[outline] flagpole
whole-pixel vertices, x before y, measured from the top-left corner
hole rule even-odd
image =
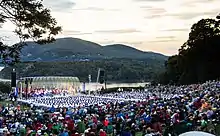
[[[22,90],[23,92],[22,80],[20,83],[20,99],[22,99]]]
[[[89,94],[90,96],[91,86],[91,75],[88,76],[89,80],[89,86],[88,84],[89,88],[88,87],[89,90]]]

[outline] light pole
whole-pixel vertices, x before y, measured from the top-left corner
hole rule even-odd
[[[17,87],[16,82],[16,72],[14,68],[11,73],[11,93],[12,101],[14,102],[16,100],[17,94],[16,85]]]
[[[25,78],[25,83],[26,87],[25,90],[25,94],[26,100],[28,98],[27,94],[28,96],[28,80],[29,79]]]
[[[90,91],[91,88],[90,86],[91,84],[90,85],[91,82],[91,75],[88,76],[89,82],[89,86],[88,84],[89,88],[89,96],[90,94],[91,89]]]

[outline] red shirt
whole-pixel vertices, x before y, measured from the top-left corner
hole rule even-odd
[[[74,127],[74,125],[73,121],[69,121],[67,125],[68,126],[68,130],[72,131]]]
[[[107,135],[105,131],[101,131],[99,134],[99,136],[107,136]]]
[[[37,122],[35,126],[35,130],[40,130],[42,128],[42,124],[39,122]]]
[[[200,100],[199,100],[195,102],[194,101],[194,105],[198,110],[202,105],[202,104]]]
[[[49,123],[47,126],[49,130],[51,130],[53,126],[53,124]]]
[[[158,122],[153,124],[152,123],[152,128],[157,132],[163,133],[162,132],[162,128],[160,123]]]
[[[98,121],[96,117],[93,117],[93,121],[96,125],[98,122]]]
[[[103,123],[105,127],[107,127],[109,123],[109,121],[108,120],[104,120],[104,123]]]

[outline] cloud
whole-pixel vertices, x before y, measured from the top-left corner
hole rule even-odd
[[[98,7],[88,7],[84,8],[75,8],[72,10],[78,10],[78,11],[82,10],[89,11],[120,11],[120,9],[115,9],[111,8],[113,9],[109,9]]]
[[[189,28],[180,28],[176,29],[164,29],[160,31],[174,32],[178,32],[183,31],[183,32],[188,31],[191,29]]]
[[[156,37],[156,39],[175,39],[177,37],[173,36],[160,36]]]
[[[111,44],[116,42],[114,40],[110,40],[108,41],[104,41],[96,42],[103,45],[106,45]]]
[[[45,6],[53,11],[58,12],[67,12],[71,10],[75,4],[72,0],[44,0],[43,3]]]
[[[133,41],[130,42],[123,41],[119,42],[115,42],[118,43],[129,45],[140,45],[144,43],[141,41],[137,41],[131,42]]]
[[[154,7],[148,6],[141,6],[139,7],[147,12],[147,13],[152,14],[160,14],[168,12],[163,8]]]
[[[128,44],[135,45],[139,45],[144,43],[142,41],[138,41],[136,42],[128,42]]]
[[[16,34],[11,31],[9,31],[2,29],[0,29],[0,41],[9,46],[10,46],[18,42],[19,40],[19,38],[15,35]]]
[[[162,2],[167,0],[134,0],[132,1],[139,2]]]
[[[189,7],[194,6],[196,5],[194,4],[204,4],[214,2],[219,0],[185,0],[184,2],[183,0],[181,6],[191,6]]]
[[[71,30],[63,30],[62,33],[64,35],[68,35],[66,36],[71,35],[86,35],[91,34],[93,33],[84,32]]]
[[[171,40],[157,40],[147,41],[150,43],[166,43],[170,42],[179,41],[177,40],[169,39]]]
[[[144,12],[145,12],[149,15],[147,15],[143,18],[147,19],[160,18],[161,17],[167,12],[166,9],[162,8],[147,6],[141,6],[140,8],[144,10]]]
[[[124,41],[110,40],[104,39],[104,41],[95,41],[98,43],[103,45],[116,44],[121,44],[132,45],[136,45],[143,44],[143,42],[141,41],[132,41],[130,42]]]
[[[217,16],[218,12],[216,11],[211,11],[209,12],[199,12],[195,13],[197,12],[192,13],[194,12],[180,13],[167,14],[164,16],[176,18],[178,19],[187,20],[202,16],[212,16],[216,14]]]
[[[162,43],[173,42],[178,41],[176,36],[159,36],[155,37],[155,40],[151,40],[147,42],[151,43]]]
[[[77,34],[71,34],[74,35],[91,35],[93,33],[79,33]]]
[[[63,37],[67,36],[79,38],[87,40],[102,43],[100,44],[117,43],[125,44],[144,50],[148,50],[165,53],[175,53],[174,48],[178,52],[178,48],[187,40],[190,29],[193,24],[203,18],[213,18],[220,12],[219,10],[220,0],[44,0],[43,3],[46,7],[52,10],[52,16],[55,17],[59,25],[61,25],[64,31],[56,37]],[[8,42],[17,42],[14,37],[9,37],[13,34],[0,31],[2,36],[9,36]],[[15,27],[7,23],[1,29],[13,31]]]
[[[74,10],[86,10],[99,11],[105,11],[105,9],[104,8],[96,7],[88,7],[86,8],[77,8],[79,9],[75,8]]]
[[[150,15],[143,17],[146,19],[151,19],[158,18],[162,17],[162,15]]]
[[[125,33],[132,33],[141,32],[141,31],[134,29],[119,29],[117,30],[99,30],[94,32],[99,33],[106,33],[117,34],[122,33],[120,34]]]

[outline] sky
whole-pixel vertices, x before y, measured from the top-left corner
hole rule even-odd
[[[188,38],[191,26],[202,18],[215,18],[218,13],[220,13],[220,0],[44,0],[43,2],[46,7],[50,9],[52,16],[56,18],[58,25],[62,25],[63,32],[57,36],[57,38],[68,37],[73,37],[91,41],[98,43],[104,46],[111,44],[119,43],[128,45],[144,51],[150,51],[162,53],[166,55],[172,55],[177,53],[180,47]],[[19,40],[13,34],[14,26],[6,22],[0,30],[0,36],[9,44],[15,43]]]

